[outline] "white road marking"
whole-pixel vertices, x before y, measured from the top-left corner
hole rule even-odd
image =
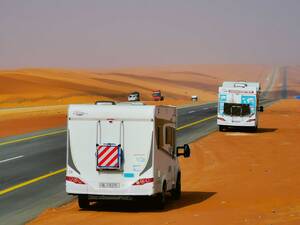
[[[191,114],[195,112],[197,111],[192,110],[187,113]]]
[[[10,161],[16,159],[23,158],[24,156],[25,155],[22,155],[18,156],[11,158],[3,160],[0,161],[0,163],[2,163]]]

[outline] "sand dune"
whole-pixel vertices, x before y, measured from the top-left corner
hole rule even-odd
[[[170,104],[175,105],[190,104],[190,95],[198,95],[201,102],[215,101],[217,94],[217,87],[224,80],[235,80],[264,81],[267,75],[271,71],[271,67],[256,65],[197,65],[195,66],[170,66],[150,68],[134,68],[103,70],[88,70],[42,69],[37,68],[31,69],[5,70],[0,71],[0,82],[1,86],[0,93],[0,125],[3,129],[0,133],[0,137],[26,133],[31,131],[67,125],[65,117],[67,104],[76,103],[93,103],[98,100],[107,100],[126,101],[128,93],[135,91],[139,91],[143,101],[147,104]],[[165,101],[161,103],[151,101],[151,95],[153,89],[160,89],[165,97]],[[15,107],[19,109],[10,109]]]
[[[256,80],[263,81],[270,68],[269,66],[253,65],[197,65],[195,66],[170,66],[150,68],[136,68],[104,70],[77,70],[55,69],[41,69],[37,68],[31,69],[5,70],[0,71],[0,81],[1,85],[0,94],[0,107],[12,107],[65,104],[74,103],[94,102],[96,100],[112,100],[122,101],[126,100],[128,93],[134,91],[141,91],[142,99],[147,101],[151,100],[151,94],[153,89],[160,89],[166,97],[166,104],[178,104],[188,102],[191,95],[199,95],[201,102],[211,101],[216,99],[217,86],[224,80]]]

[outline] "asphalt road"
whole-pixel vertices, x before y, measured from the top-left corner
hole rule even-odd
[[[65,173],[61,169],[65,168],[66,156],[66,132],[62,130],[58,133],[52,130],[39,132],[0,140],[0,224],[23,224],[27,221],[31,220],[46,208],[59,206],[73,198],[65,193]],[[210,103],[203,105],[193,105],[186,107],[179,108],[177,113],[178,117],[177,126],[177,144],[190,143],[216,130],[217,126],[216,121],[217,103]],[[266,105],[270,104],[275,100],[266,99],[262,99],[261,104]],[[275,74],[274,72],[270,79],[272,84]],[[267,91],[272,90],[270,86]],[[55,171],[59,171],[54,176]]]
[[[66,132],[60,133],[10,144],[0,145],[0,192],[9,188],[14,187],[42,176],[65,167],[66,157]],[[8,193],[0,194],[0,224],[22,224],[26,221],[32,219],[43,210],[49,207],[55,207],[71,199],[71,197],[66,195],[64,191],[64,172],[16,189]],[[9,140],[2,140],[1,143],[7,143],[16,140],[22,139],[27,137],[16,137]],[[26,136],[33,137],[41,134],[32,133]],[[53,131],[45,131],[48,133]]]
[[[282,69],[282,82],[281,93],[281,97],[282,99],[286,99],[288,96],[288,92],[287,85],[288,87],[287,80],[287,75],[288,77],[287,69],[288,68],[284,67]]]
[[[217,107],[217,103],[208,103],[210,104],[192,106],[184,108],[179,108],[177,112],[178,117],[177,126],[179,129],[176,134],[177,145],[181,145],[183,144],[190,143],[216,130],[217,127],[216,122]],[[182,130],[181,127],[185,127]]]
[[[265,89],[261,95],[262,100],[263,99],[267,99],[273,88],[277,79],[280,75],[281,69],[280,67],[274,67],[271,72],[267,77],[266,80],[267,84]]]
[[[51,171],[55,171],[62,168],[65,163],[65,134],[56,134],[58,135],[53,135],[43,138],[39,138],[28,141],[21,142],[5,146],[0,147],[0,157],[5,160],[0,160],[0,179],[1,189],[5,189],[15,185],[40,176],[50,172]]]

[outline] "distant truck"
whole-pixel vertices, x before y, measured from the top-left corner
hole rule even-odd
[[[140,101],[140,93],[135,91],[136,92],[132,92],[128,97],[128,101],[130,102],[135,101]]]
[[[73,195],[78,195],[79,208],[88,208],[91,201],[114,200],[130,200],[151,197],[157,208],[164,208],[166,193],[170,192],[175,199],[179,199],[181,192],[181,172],[178,159],[179,156],[190,157],[190,150],[188,144],[176,147],[176,108],[169,106],[155,106],[139,104],[120,103],[102,104],[98,101],[97,105],[70,105],[68,111],[67,150],[66,193]]]
[[[258,124],[258,111],[263,112],[263,106],[259,106],[259,99],[261,90],[259,82],[223,82],[223,86],[219,87],[218,102],[218,109],[217,122],[220,131],[224,131],[229,127],[247,127],[253,130],[257,130]]]
[[[154,92],[153,90],[152,96],[154,101],[163,101],[164,99],[164,95],[163,97],[160,90],[155,90]]]

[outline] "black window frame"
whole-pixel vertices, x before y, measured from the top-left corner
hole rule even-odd
[[[232,103],[224,103],[224,113],[225,115],[234,116],[241,116],[241,117],[250,115],[251,113],[251,111],[250,104],[246,104]],[[239,114],[237,110],[239,107]],[[233,112],[233,110],[236,110],[236,111]]]

